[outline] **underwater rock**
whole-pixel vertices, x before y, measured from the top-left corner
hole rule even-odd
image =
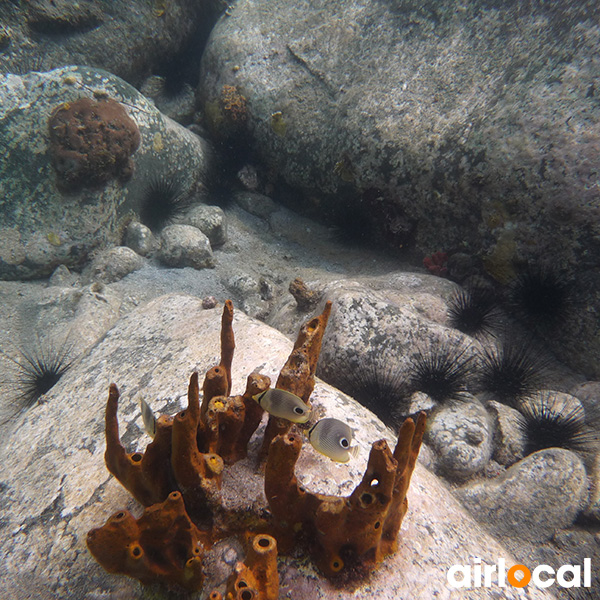
[[[414,362],[420,353],[426,358],[436,347],[447,348],[449,353],[460,347],[464,359],[474,356],[481,344],[457,330],[446,327],[429,317],[437,315],[434,310],[427,310],[431,295],[428,290],[418,291],[422,279],[432,278],[442,282],[439,286],[452,285],[448,282],[432,276],[418,277],[412,282],[415,287],[395,290],[391,278],[387,277],[387,289],[378,289],[354,282],[335,282],[326,286],[323,298],[333,301],[333,310],[319,365],[319,376],[350,394],[390,425],[399,415],[409,415],[413,390],[411,382]],[[280,311],[277,319],[286,312]],[[383,287],[383,281],[375,280]]]
[[[136,221],[134,221],[127,226],[125,241],[128,247],[132,249],[137,254],[145,257],[152,253],[158,246],[158,242],[154,236],[150,228]]]
[[[203,57],[198,96],[207,107],[215,102],[226,85],[243,89],[249,115],[245,130],[266,160],[289,185],[305,190],[307,196],[319,189],[323,211],[331,207],[327,193],[359,198],[365,190],[377,190],[384,198],[390,218],[397,207],[416,225],[415,244],[426,255],[438,249],[455,247],[459,239],[479,254],[491,249],[507,227],[517,228],[518,253],[549,252],[555,243],[565,261],[580,256],[593,248],[574,224],[588,212],[587,203],[598,194],[587,187],[599,149],[599,111],[595,104],[595,71],[586,61],[598,48],[590,15],[598,15],[598,6],[590,0],[572,6],[554,2],[527,6],[511,3],[495,8],[468,1],[457,14],[454,3],[446,0],[427,7],[410,0],[400,10],[390,10],[386,4],[346,3],[342,9],[326,0],[310,3],[262,0],[238,3],[230,16],[217,22]],[[280,135],[272,120],[279,112],[293,135]],[[570,223],[559,220],[555,204],[570,210]],[[382,236],[388,225],[383,217],[373,224]],[[507,32],[504,24],[518,21],[520,26]],[[316,22],[333,24],[325,29],[313,26]],[[583,43],[579,35],[582,31],[590,33]],[[556,85],[546,85],[552,75]]]
[[[440,407],[431,414],[427,427],[426,442],[436,454],[436,472],[441,475],[450,479],[465,479],[482,471],[490,460],[492,453],[493,430],[490,417],[485,408],[475,398],[465,399],[446,406]]]
[[[64,287],[68,287],[76,285],[79,281],[79,276],[73,273],[64,265],[59,265],[48,279],[48,285],[51,286]]]
[[[197,29],[199,20],[210,20],[218,8],[184,0],[170,0],[169,4],[134,0],[130,2],[114,2],[108,7],[92,0],[73,2],[66,0],[32,0],[26,3],[6,2],[0,6],[0,20],[11,30],[11,52],[0,55],[0,72],[21,74],[34,70],[48,70],[70,64],[86,64],[105,69],[125,79],[138,86],[152,69],[161,67],[179,51]]]
[[[6,149],[0,168],[0,195],[3,199],[0,251],[0,278],[30,278],[48,275],[60,264],[81,267],[91,251],[121,243],[124,226],[143,210],[144,192],[149,175],[180,173],[179,178],[186,191],[196,192],[203,187],[202,179],[208,167],[204,141],[164,116],[136,90],[122,80],[102,70],[83,67],[65,67],[46,73],[30,73],[26,76],[8,75],[0,76],[0,145]],[[78,102],[82,97],[120,105],[119,114],[126,113],[139,131],[141,142],[134,155],[135,169],[132,177],[126,182],[102,179],[96,187],[62,191],[50,161],[48,133],[49,120],[56,108]],[[95,139],[106,150],[103,134],[87,140],[93,147]]]
[[[165,77],[153,75],[144,81],[140,89],[141,93],[153,100],[157,108],[164,114],[175,121],[183,125],[187,125],[191,123],[194,115],[196,102],[194,90],[189,83],[183,83],[180,88],[172,91],[168,87],[169,83]]]
[[[154,591],[144,591],[135,580],[107,573],[94,560],[85,547],[86,533],[121,508],[140,514],[140,508],[114,477],[108,475],[104,463],[104,405],[109,380],[120,382],[119,417],[123,443],[129,451],[144,451],[150,441],[144,432],[138,401],[143,396],[157,415],[173,414],[187,406],[186,390],[191,370],[203,372],[217,363],[221,331],[220,310],[203,309],[201,299],[188,296],[165,295],[127,314],[69,371],[41,405],[35,406],[20,418],[17,429],[1,442],[3,526],[0,530],[0,572],[6,597],[23,598],[33,594],[41,600],[111,596],[142,600]],[[398,551],[382,563],[378,571],[349,591],[327,582],[312,565],[291,557],[279,557],[280,591],[292,600],[320,597],[324,600],[415,598],[447,597],[446,571],[451,564],[469,564],[474,555],[493,565],[499,556],[514,564],[507,552],[465,512],[440,480],[417,463],[408,495],[409,506],[398,541]],[[359,458],[347,465],[336,464],[304,444],[296,469],[300,484],[313,493],[347,495],[363,476],[371,442],[384,438],[393,446],[395,437],[374,415],[335,389],[317,380],[310,400],[329,416],[347,421],[357,432],[355,438],[360,447]],[[274,381],[294,346],[284,335],[236,310],[234,321],[236,352],[232,365],[233,393],[242,393],[246,376],[257,368]],[[244,514],[269,510],[255,468],[260,442],[250,439],[249,456],[224,471],[222,492],[231,509]],[[222,569],[210,569],[215,562],[207,551],[204,590],[215,590],[224,582]],[[494,599],[494,590],[469,591],[469,598]],[[551,597],[544,591],[528,590],[527,595],[538,600]],[[521,597],[518,591],[507,588],[504,598],[511,600]],[[231,569],[240,558],[234,551],[227,563]],[[264,419],[258,430],[259,437],[265,426]]]
[[[203,204],[199,204],[188,211],[180,220],[181,222],[198,228],[203,234],[207,236],[213,249],[222,245],[227,241],[227,227],[225,214],[221,208],[217,206],[211,206]]]
[[[117,246],[101,253],[95,257],[90,265],[86,269],[83,274],[83,282],[88,283],[95,281],[106,283],[112,283],[121,279],[127,275],[143,266],[143,258],[130,248],[123,246]]]
[[[214,267],[214,261],[209,238],[199,229],[191,225],[180,225],[176,224],[165,227],[162,231],[160,237],[160,248],[157,254],[158,259],[167,266],[176,267],[183,267],[188,266],[198,269]]]
[[[471,484],[457,490],[457,494],[473,516],[488,527],[494,535],[540,543],[550,540],[557,529],[564,529],[572,525],[587,503],[588,493],[588,482],[583,462],[574,452],[558,448],[550,448],[530,455],[512,466],[504,473],[495,479]]]
[[[252,192],[237,192],[234,196],[235,202],[243,209],[251,214],[263,219],[268,220],[271,214],[280,209],[279,205],[267,196]]]
[[[294,189],[294,200],[334,224],[355,223],[348,231],[355,240],[366,230],[368,240],[399,250],[408,248],[423,256],[456,249],[482,261],[488,274],[506,284],[524,263],[546,261],[560,269],[577,273],[576,293],[585,292],[589,273],[600,261],[600,214],[595,166],[600,159],[600,110],[596,69],[588,60],[600,49],[596,28],[600,8],[593,0],[567,4],[557,1],[530,3],[508,2],[498,6],[468,0],[459,11],[451,0],[437,2],[403,1],[400,7],[387,3],[354,1],[340,6],[330,1],[248,0],[239,2],[231,15],[217,23],[204,53],[198,95],[209,121],[218,117],[210,112],[227,86],[243,90],[247,114],[242,133],[272,172],[271,184]],[[600,281],[596,280],[588,303],[594,308],[577,310],[570,324],[545,338],[568,364],[593,376],[600,375]]]
[[[526,442],[523,433],[519,427],[519,412],[515,409],[505,404],[492,400],[487,403],[488,410],[493,416],[495,423],[495,429],[493,459],[503,466],[509,466],[513,464],[524,457]]]
[[[102,24],[104,20],[101,10],[88,0],[74,3],[63,0],[31,0],[27,7],[27,22],[30,28],[38,33],[47,34],[81,33],[95,28]]]

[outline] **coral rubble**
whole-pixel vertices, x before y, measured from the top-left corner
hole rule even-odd
[[[264,434],[261,452],[267,455],[264,477],[265,493],[271,513],[235,515],[222,501],[223,469],[247,456],[249,442],[260,423],[264,411],[252,397],[270,388],[270,378],[252,372],[242,395],[230,396],[232,360],[235,346],[232,302],[225,302],[221,324],[221,362],[207,372],[204,382],[202,404],[197,371],[190,376],[187,407],[173,417],[162,416],[157,419],[156,435],[144,453],[128,453],[120,442],[117,414],[119,395],[116,385],[111,383],[106,410],[106,466],[146,509],[138,520],[124,510],[111,517],[105,525],[88,533],[88,547],[95,558],[111,573],[127,574],[145,583],[161,582],[191,590],[200,590],[203,584],[202,555],[217,539],[238,534],[248,541],[246,561],[237,564],[227,584],[224,597],[218,589],[210,594],[209,599],[274,600],[278,599],[277,546],[288,552],[296,541],[296,532],[311,533],[316,561],[326,576],[334,576],[360,566],[371,569],[386,555],[395,551],[398,532],[407,508],[406,494],[424,432],[425,416],[422,412],[416,422],[408,418],[401,427],[393,455],[384,439],[374,443],[363,480],[348,498],[309,493],[298,485],[294,470],[303,443],[299,432],[290,422],[270,416]],[[307,403],[314,387],[314,376],[323,335],[332,306],[328,301],[322,313],[304,324],[292,351],[275,385],[299,396]]]

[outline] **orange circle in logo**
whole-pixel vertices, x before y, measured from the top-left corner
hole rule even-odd
[[[509,569],[507,573],[507,578],[509,583],[513,586],[519,588],[525,587],[529,583],[531,579],[531,573],[529,569],[525,566],[521,564],[516,564]],[[517,579],[515,575],[516,571],[520,571],[523,573],[523,577],[521,579]]]

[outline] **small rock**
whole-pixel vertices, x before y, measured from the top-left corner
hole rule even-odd
[[[524,457],[526,441],[522,431],[519,425],[520,420],[518,411],[504,404],[494,401],[490,401],[487,405],[488,409],[496,421],[493,456],[494,460],[502,465],[509,466],[520,460]]]
[[[191,209],[185,216],[185,223],[194,226],[207,236],[213,248],[223,245],[227,240],[227,231],[225,215],[222,209],[216,206],[211,206],[203,204],[199,204]]]
[[[573,452],[558,448],[550,448],[532,454],[514,465],[497,478],[469,485],[456,492],[476,519],[488,526],[494,534],[511,538],[515,537],[534,542],[550,541],[556,530],[570,527],[587,501],[588,485],[584,466],[580,458]]]
[[[211,309],[217,306],[217,299],[213,296],[207,296],[202,299],[202,308],[205,309]]]
[[[252,295],[260,295],[260,284],[255,278],[248,274],[241,274],[229,278],[227,282],[227,287],[232,289],[239,293],[241,296],[246,297]]]
[[[50,277],[48,283],[49,286],[65,287],[69,287],[77,283],[78,277],[74,274],[64,265],[59,265],[54,271]]]
[[[493,434],[489,416],[484,407],[478,401],[466,401],[453,403],[442,407],[433,413],[429,420],[426,438],[427,442],[432,448],[437,456],[436,466],[439,473],[447,477],[465,479],[483,470],[491,458]]]
[[[155,250],[158,244],[150,228],[136,221],[134,221],[128,225],[126,233],[126,245],[139,255],[145,257]]]
[[[210,244],[208,237],[197,228],[190,225],[177,225],[166,226],[161,233],[161,242],[158,257],[163,264],[172,267],[182,267],[189,266],[197,269],[210,268],[214,267],[214,261]]]
[[[257,171],[255,167],[250,164],[246,164],[238,171],[237,176],[238,180],[249,190],[253,191],[257,189],[259,185],[259,180]]]
[[[143,267],[143,259],[130,248],[123,246],[108,249],[97,256],[96,256],[85,274],[84,279],[88,283],[94,281],[101,281],[105,283],[111,283],[120,280],[128,274]]]
[[[275,202],[270,198],[261,194],[250,192],[240,192],[234,195],[234,198],[237,204],[243,209],[259,218],[268,219],[272,213],[278,210],[279,208]]]

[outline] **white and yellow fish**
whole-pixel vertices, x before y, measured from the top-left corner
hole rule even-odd
[[[309,420],[311,411],[309,406],[303,402],[301,398],[290,392],[276,388],[270,388],[265,391],[253,397],[263,409],[275,417],[279,417],[295,423],[304,423]]]
[[[140,405],[144,426],[147,433],[153,438],[155,437],[156,433],[156,418],[151,408],[143,398],[140,398]]]
[[[310,428],[307,435],[310,442],[314,449],[335,461],[345,463],[349,461],[351,456],[356,457],[358,453],[359,447],[355,446],[351,447],[353,436],[353,431],[346,423],[334,418],[325,418],[320,420]]]

